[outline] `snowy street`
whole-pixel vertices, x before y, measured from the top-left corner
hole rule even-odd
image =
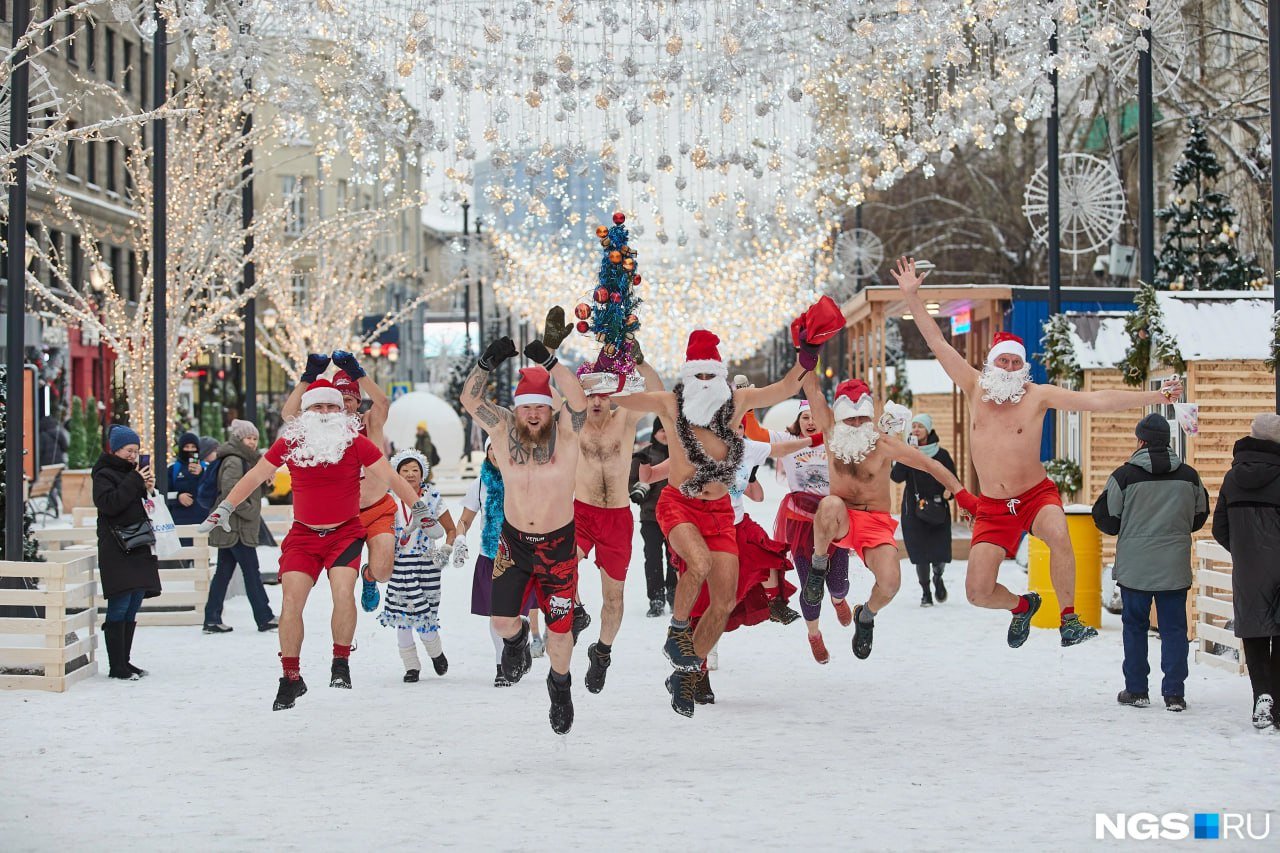
[[[1251,729],[1249,680],[1192,663],[1185,714],[1168,713],[1159,704],[1158,641],[1153,641],[1153,707],[1120,708],[1114,698],[1122,686],[1119,617],[1106,613],[1101,637],[1078,648],[1060,649],[1056,632],[1037,630],[1020,651],[1006,647],[1007,613],[976,610],[964,601],[963,563],[948,569],[949,602],[922,610],[913,571],[905,561],[902,592],[878,620],[872,658],[858,662],[828,605],[821,619],[832,662],[820,667],[811,658],[802,623],[768,623],[724,636],[712,682],[718,701],[687,720],[672,712],[662,683],[669,669],[659,650],[667,619],[647,619],[638,526],[624,618],[604,693],[591,696],[582,685],[586,645],[596,638],[598,622],[586,630],[573,661],[576,722],[568,737],[556,737],[547,725],[546,657],[513,689],[495,690],[493,652],[484,620],[468,614],[471,568],[445,571],[442,634],[451,670],[441,679],[427,666],[420,684],[404,684],[393,632],[361,612],[351,692],[328,688],[328,590],[319,586],[308,611],[302,670],[310,690],[290,712],[270,711],[280,671],[274,635],[256,633],[245,597],[229,600],[224,619],[236,632],[209,637],[196,628],[140,628],[133,658],[152,674],[136,684],[109,681],[104,672],[61,695],[13,691],[0,696],[0,726],[7,738],[0,780],[0,849],[17,851],[106,845],[107,849],[295,850],[453,848],[469,850],[792,849],[1077,849],[1094,843],[1095,812],[1262,811],[1276,808],[1275,790],[1258,781],[1275,773],[1280,739]],[[582,597],[595,617],[601,592],[593,564],[584,564]],[[764,476],[770,499],[747,510],[770,528],[781,487]],[[1000,577],[1017,592],[1026,588],[1024,571],[1009,561]],[[858,570],[850,600],[862,601],[870,587],[870,573]],[[267,588],[277,608],[280,587]]]

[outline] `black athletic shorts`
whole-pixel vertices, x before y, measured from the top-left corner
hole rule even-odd
[[[533,591],[545,618],[548,630],[558,633],[570,632],[577,585],[577,551],[573,522],[553,532],[542,534],[523,533],[504,521],[493,566],[492,595],[492,616],[518,617],[529,590]]]

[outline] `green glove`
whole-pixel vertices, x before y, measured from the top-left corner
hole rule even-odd
[[[547,312],[542,338],[543,342],[549,350],[554,351],[569,335],[573,327],[566,323],[563,307],[555,306]]]

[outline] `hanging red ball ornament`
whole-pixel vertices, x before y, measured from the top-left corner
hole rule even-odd
[[[642,280],[640,274],[635,274],[632,280],[632,285],[636,286],[640,285]]]
[[[615,225],[622,225],[625,221],[626,218],[624,214],[620,212],[616,212],[613,216],[612,219]]]
[[[616,304],[622,302],[622,296],[619,292],[615,292],[610,295],[610,301]]]
[[[598,303],[604,303],[608,300],[609,292],[606,287],[598,287],[595,292],[595,301]]]
[[[613,250],[608,254],[609,261],[614,264],[619,264],[624,260],[621,252],[617,250]]]
[[[581,333],[587,333],[590,327],[588,323],[584,319],[576,324],[577,331]]]
[[[595,230],[596,237],[604,240],[608,235],[608,230],[607,226],[599,225]]]
[[[585,320],[590,316],[591,308],[585,303],[579,303],[575,309],[575,316],[580,320]]]

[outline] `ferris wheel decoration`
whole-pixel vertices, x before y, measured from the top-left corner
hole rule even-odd
[[[490,281],[495,277],[501,267],[501,260],[498,253],[489,241],[477,235],[467,237],[458,237],[449,242],[442,253],[442,266],[444,275],[447,281],[455,281],[467,273],[469,278]]]
[[[1152,49],[1152,94],[1157,97],[1171,89],[1179,78],[1188,49],[1186,30],[1180,2],[1147,3],[1150,22]],[[1116,77],[1124,79],[1129,88],[1136,91],[1138,74],[1137,69],[1141,31],[1134,26],[1139,22],[1129,0],[1111,0],[1101,15],[1103,28],[1127,34],[1109,53],[1109,65]]]
[[[828,294],[838,300],[849,299],[873,277],[884,259],[884,244],[877,235],[865,228],[855,228],[841,233],[836,241],[835,262],[832,279],[827,289]]]
[[[1126,208],[1123,187],[1113,164],[1090,155],[1072,153],[1064,156],[1059,163],[1059,225],[1061,250],[1074,256],[1095,252],[1112,242],[1123,220]],[[1048,178],[1047,164],[1040,167],[1026,186],[1023,211],[1038,241],[1048,243]]]
[[[62,109],[63,101],[56,91],[45,68],[38,63],[30,62],[28,113],[28,139],[40,143],[32,148],[28,156],[28,166],[36,174],[51,174],[56,168],[56,162],[63,146],[60,142],[47,138],[52,130],[58,127],[64,118]],[[6,151],[10,150],[10,127],[11,105],[9,76],[5,76],[0,87],[0,145]],[[7,206],[7,192],[0,203]]]

